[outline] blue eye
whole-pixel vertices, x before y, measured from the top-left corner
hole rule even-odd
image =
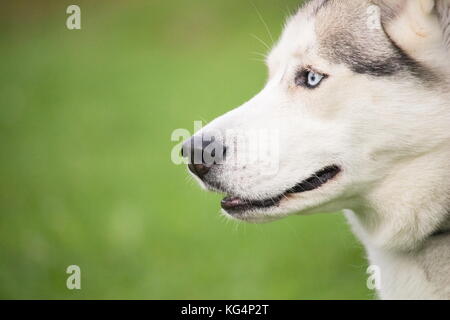
[[[306,69],[301,70],[303,71],[298,72],[296,77],[295,80],[296,85],[299,86],[305,87],[311,89],[313,89],[319,86],[323,80],[327,77],[327,75],[314,71]]]
[[[309,71],[307,75],[307,84],[308,86],[313,88],[318,86],[320,84],[324,77],[324,75],[318,73],[313,71]]]

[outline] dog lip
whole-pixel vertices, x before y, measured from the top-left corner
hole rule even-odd
[[[255,209],[268,208],[278,206],[282,199],[287,197],[290,194],[303,193],[317,189],[335,177],[341,172],[341,168],[335,164],[324,168],[317,172],[315,174],[279,195],[274,197],[262,200],[253,200],[245,199],[235,196],[228,196],[221,201],[222,208],[229,213],[236,214]]]
[[[309,178],[301,182],[292,188],[286,191],[287,194],[301,193],[314,190],[318,188],[326,183],[330,180],[337,176],[341,171],[340,167],[336,165],[325,167],[325,168],[317,172]]]
[[[272,207],[278,205],[281,200],[284,196],[284,194],[277,197],[267,199],[263,200],[248,200],[237,197],[230,196],[223,199],[221,203],[222,208],[228,212],[239,212],[246,211],[251,209],[260,208],[265,208]]]

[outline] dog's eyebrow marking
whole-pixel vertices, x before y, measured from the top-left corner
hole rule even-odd
[[[429,69],[421,63],[413,58],[407,53],[394,41],[388,36],[388,39],[391,45],[392,52],[384,58],[380,57],[372,57],[363,50],[357,46],[349,45],[353,52],[351,55],[345,55],[341,56],[341,62],[345,62],[355,72],[361,74],[365,74],[377,77],[386,77],[395,75],[403,71],[407,72],[416,78],[427,83],[435,81],[439,78],[434,72],[433,70]]]
[[[344,34],[338,34],[333,37],[334,47],[327,55],[332,57],[334,61],[348,65],[353,71],[359,74],[365,74],[377,77],[384,77],[394,75],[402,71],[406,71],[417,78],[428,81],[436,80],[436,76],[433,71],[427,68],[410,56],[390,38],[388,37],[391,47],[390,52],[384,56],[372,55],[369,47],[361,48],[356,41],[352,41],[352,37]]]

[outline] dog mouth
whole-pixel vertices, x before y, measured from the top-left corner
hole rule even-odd
[[[249,211],[261,209],[265,209],[278,206],[282,200],[292,194],[297,194],[315,190],[319,188],[337,176],[341,172],[341,168],[335,164],[324,168],[312,175],[312,176],[301,182],[277,196],[262,200],[251,200],[233,196],[228,196],[221,201],[222,208],[229,214],[238,214]]]

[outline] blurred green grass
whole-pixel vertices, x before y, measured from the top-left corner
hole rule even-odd
[[[174,143],[170,141],[171,132],[178,127],[193,130],[193,120],[210,120],[247,100],[261,88],[265,81],[266,70],[255,53],[268,51],[251,34],[271,42],[255,8],[261,12],[274,36],[278,36],[287,14],[298,6],[298,1],[229,0],[155,1],[79,1],[82,12],[82,30],[70,31],[65,28],[66,7],[73,2],[28,1],[5,4],[0,23],[0,253],[0,298],[17,299],[82,299],[369,299],[373,296],[366,288],[366,265],[361,247],[355,240],[341,215],[323,215],[293,218],[267,225],[247,225],[228,222],[219,216],[220,196],[205,193],[189,180],[185,167],[172,165],[170,154]],[[82,271],[82,290],[69,291],[65,286],[67,265],[78,264]]]

